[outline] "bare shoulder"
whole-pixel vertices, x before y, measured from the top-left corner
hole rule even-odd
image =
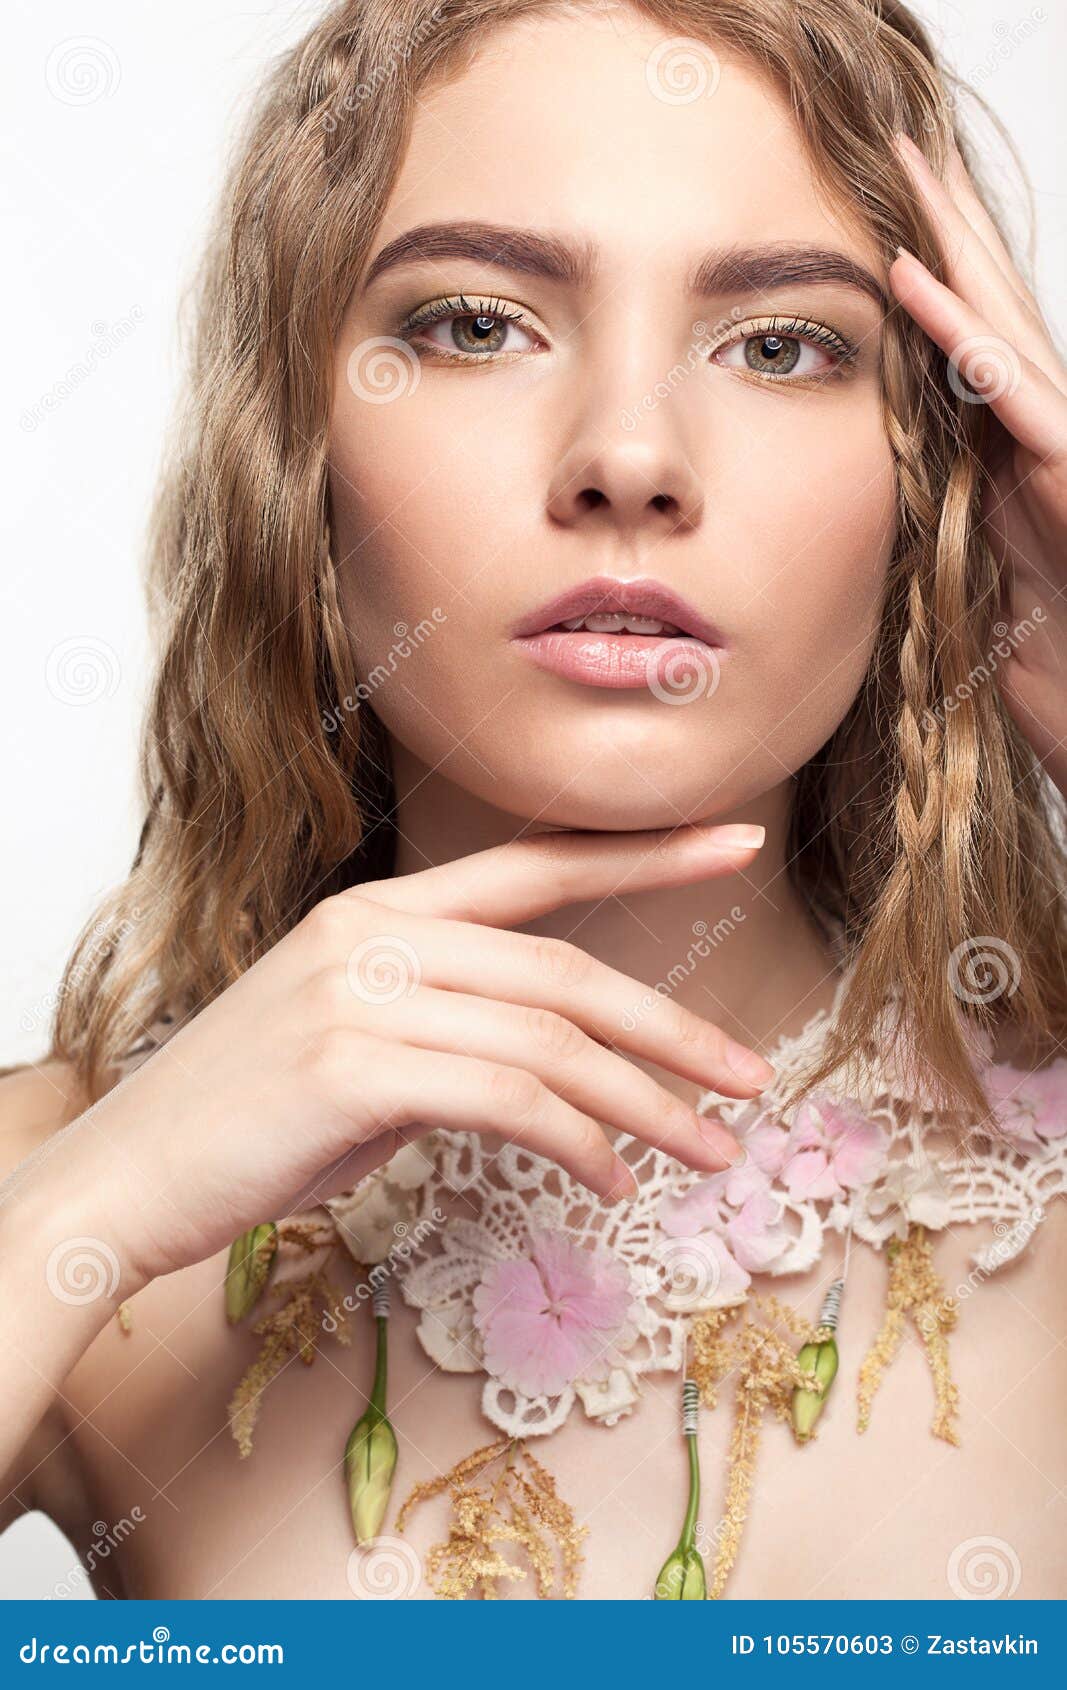
[[[0,1071],[0,1178],[5,1177],[53,1135],[74,1120],[89,1105],[72,1064],[49,1058],[40,1064],[29,1064]]]

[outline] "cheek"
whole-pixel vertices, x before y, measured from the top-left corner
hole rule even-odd
[[[739,720],[751,722],[753,744],[763,742],[793,771],[819,749],[848,710],[866,671],[879,625],[884,584],[896,530],[896,482],[894,461],[878,417],[868,408],[853,418],[853,427],[790,435],[789,449],[775,455],[774,464],[738,466],[731,492],[745,492],[742,504],[732,506],[736,522],[747,507],[750,522],[736,530],[737,556],[749,559],[747,610],[739,606],[738,625],[743,631],[746,661],[737,668]]]
[[[515,613],[516,580],[530,580],[531,540],[541,514],[536,495],[544,473],[535,442],[516,418],[495,417],[499,402],[479,380],[461,375],[453,384],[437,373],[433,389],[424,382],[412,393],[372,407],[343,385],[336,393],[329,476],[334,554],[339,563],[342,607],[360,680],[373,688],[373,707],[384,723],[406,746],[433,765],[450,754],[501,698],[500,625]]]
[[[540,508],[537,499],[542,453],[522,423],[524,407],[503,404],[499,388],[472,372],[436,373],[386,401],[368,405],[344,379],[336,389],[330,482],[335,522],[347,559],[345,590],[357,637],[373,640],[398,609],[417,617],[439,603],[451,618],[477,620],[479,603],[494,603],[494,585],[504,571],[521,569],[521,539],[535,531]],[[516,382],[512,376],[508,392],[514,401]]]

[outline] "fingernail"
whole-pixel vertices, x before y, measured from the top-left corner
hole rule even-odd
[[[755,824],[728,824],[715,829],[715,842],[720,845],[738,847],[760,847],[766,838],[766,827]]]
[[[698,1115],[696,1119],[698,1133],[707,1144],[731,1166],[744,1157],[744,1150],[722,1122]]]
[[[635,1176],[630,1168],[620,1159],[617,1164],[619,1176],[606,1193],[606,1201],[612,1204],[627,1200],[632,1200],[638,1195],[639,1187]]]
[[[738,1076],[748,1082],[763,1085],[768,1084],[775,1076],[775,1069],[755,1052],[732,1040],[728,1040],[724,1052],[727,1063]]]

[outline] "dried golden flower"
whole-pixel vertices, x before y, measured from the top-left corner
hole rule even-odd
[[[513,1581],[527,1577],[527,1569],[505,1558],[496,1545],[511,1542],[523,1550],[536,1579],[539,1597],[548,1597],[555,1592],[558,1562],[562,1572],[562,1597],[574,1597],[586,1528],[578,1525],[572,1509],[557,1493],[554,1479],[530,1452],[524,1441],[505,1439],[471,1453],[441,1477],[415,1484],[401,1510],[396,1527],[402,1532],[409,1512],[419,1502],[448,1490],[453,1502],[448,1540],[429,1549],[426,1566],[428,1579],[440,1597],[460,1600],[473,1594],[489,1600],[498,1596],[498,1581]],[[503,1462],[491,1486],[485,1477],[492,1465]]]

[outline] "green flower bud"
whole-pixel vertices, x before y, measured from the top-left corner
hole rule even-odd
[[[272,1221],[254,1227],[234,1240],[230,1250],[225,1289],[225,1305],[228,1322],[235,1324],[241,1321],[256,1303],[271,1274],[277,1253],[278,1239],[276,1224]]]
[[[688,1452],[689,1486],[687,1509],[677,1545],[659,1572],[654,1591],[654,1599],[706,1599],[706,1584],[704,1562],[695,1541],[700,1492],[700,1479],[697,1434],[699,1402],[699,1389],[695,1381],[685,1378],[682,1389],[683,1433]]]
[[[373,1403],[352,1429],[345,1448],[345,1471],[351,1516],[357,1544],[363,1544],[378,1536],[384,1518],[397,1461],[398,1447],[394,1431],[387,1417]]]
[[[797,1364],[805,1372],[814,1374],[820,1386],[818,1390],[799,1386],[794,1389],[792,1404],[792,1425],[797,1440],[804,1441],[811,1437],[814,1426],[823,1408],[829,1389],[838,1369],[838,1351],[835,1339],[832,1335],[819,1342],[805,1344],[797,1354]]]
[[[693,1545],[686,1549],[679,1547],[668,1558],[657,1578],[654,1595],[656,1599],[706,1599],[706,1580],[704,1562],[698,1549]]]

